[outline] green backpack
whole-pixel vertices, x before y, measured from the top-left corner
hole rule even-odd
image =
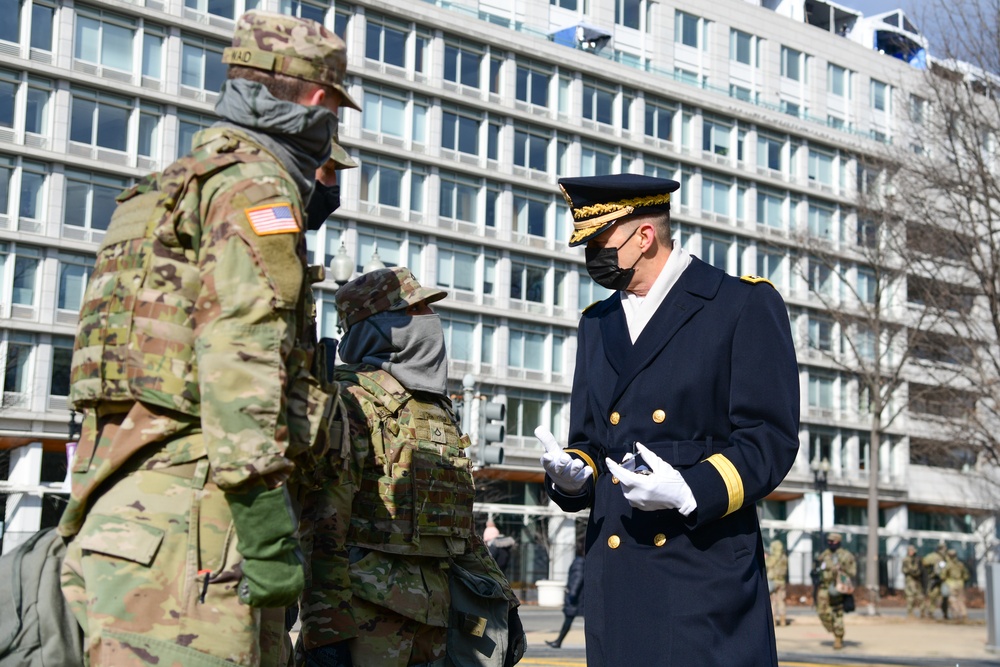
[[[78,667],[84,664],[82,630],[69,608],[61,590],[60,571],[66,550],[65,540],[52,527],[36,533],[27,541],[0,558],[0,667]]]

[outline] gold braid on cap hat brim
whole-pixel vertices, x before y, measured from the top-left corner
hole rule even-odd
[[[596,216],[615,211],[627,207],[632,209],[660,205],[670,202],[670,193],[664,193],[655,195],[625,199],[613,202],[595,204],[574,209],[573,214],[575,220]]]

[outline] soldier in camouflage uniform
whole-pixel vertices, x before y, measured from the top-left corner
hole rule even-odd
[[[926,611],[924,607],[923,570],[920,558],[914,545],[909,545],[907,549],[907,555],[902,564],[902,570],[905,580],[905,594],[907,609],[907,617],[913,617],[919,609],[920,617],[925,617]]]
[[[330,480],[325,487],[327,499],[309,505],[303,518],[316,521],[310,582],[303,597],[301,638],[303,656],[324,665],[348,665],[342,649],[347,645],[354,667],[403,667],[407,665],[443,665],[455,617],[449,590],[449,568],[455,564],[490,578],[505,598],[504,614],[518,602],[484,544],[473,531],[472,512],[474,489],[470,460],[465,456],[469,438],[459,432],[446,389],[447,365],[442,325],[430,304],[446,296],[446,292],[422,287],[407,268],[387,268],[368,273],[339,288],[336,298],[341,327],[346,330],[338,351],[344,364],[335,371],[348,415],[350,450],[343,459],[330,455]],[[339,571],[349,570],[349,586],[340,585]],[[505,647],[498,644],[493,656],[503,662]]]
[[[941,592],[941,585],[943,581],[943,572],[946,565],[946,545],[940,541],[935,550],[922,557],[922,563],[927,579],[926,595],[924,601],[924,609],[928,618],[934,618],[935,610],[942,610],[943,617],[948,618],[943,607],[943,598]]]
[[[965,586],[970,577],[969,568],[958,558],[956,549],[947,549],[945,567],[942,573],[943,583],[947,585],[949,590],[948,602],[949,617],[964,622],[968,617],[965,599]]]
[[[770,545],[769,553],[765,555],[765,563],[770,592],[772,615],[776,626],[787,624],[786,588],[788,573],[788,559],[784,551],[784,544],[778,540],[773,540]]]
[[[842,538],[841,533],[828,533],[827,538],[827,548],[819,556],[819,565],[820,579],[817,594],[817,609],[819,617],[827,631],[834,634],[833,649],[842,649],[844,633],[844,598],[836,591],[836,583],[847,577],[852,583],[857,571],[856,560],[851,552],[841,548]]]
[[[231,65],[216,108],[223,120],[195,137],[193,152],[123,193],[99,252],[81,312],[72,364],[70,398],[75,409],[85,411],[83,430],[72,471],[72,493],[58,530],[72,539],[62,572],[64,593],[84,629],[90,665],[250,665],[287,663],[289,652],[283,607],[295,603],[306,577],[294,513],[303,477],[323,450],[337,394],[314,374],[315,330],[311,287],[323,274],[306,266],[305,230],[323,223],[330,206],[311,204],[318,168],[329,160],[341,106],[359,108],[343,88],[346,60],[344,42],[315,22],[251,11],[237,21],[233,42],[222,58]]]

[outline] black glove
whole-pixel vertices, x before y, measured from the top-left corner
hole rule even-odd
[[[504,657],[504,667],[512,667],[518,663],[523,657],[527,649],[526,635],[516,607],[511,607],[508,612],[508,643],[506,653]]]
[[[348,641],[342,641],[337,643],[315,648],[305,651],[305,658],[304,667],[353,667],[351,654],[347,645]]]

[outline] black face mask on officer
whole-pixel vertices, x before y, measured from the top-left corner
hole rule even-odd
[[[330,215],[340,207],[341,202],[339,185],[327,186],[316,180],[313,192],[306,207],[306,216],[308,229],[314,231],[320,229]]]
[[[636,261],[628,268],[623,268],[618,265],[618,252],[635,234],[640,227],[636,228],[619,247],[592,247],[588,245],[585,250],[586,267],[591,278],[598,284],[608,289],[618,291],[627,289],[635,273],[635,266],[641,257],[637,257]]]

